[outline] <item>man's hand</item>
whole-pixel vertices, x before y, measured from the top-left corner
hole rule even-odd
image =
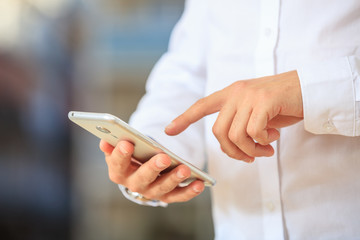
[[[204,189],[204,182],[197,180],[185,187],[178,187],[179,184],[190,176],[190,168],[184,165],[180,165],[169,172],[160,175],[161,172],[171,165],[170,157],[165,154],[158,154],[145,163],[140,166],[137,164],[131,161],[134,148],[133,144],[127,141],[120,141],[115,148],[101,139],[100,145],[100,149],[104,152],[109,172],[109,178],[115,183],[123,185],[133,192],[138,192],[148,199],[159,200],[167,203],[188,201],[201,193]]]
[[[218,140],[223,151],[230,157],[248,162],[253,162],[255,157],[265,156],[269,156],[273,155],[274,151],[270,143],[276,140],[280,137],[279,131],[275,128],[279,128],[291,125],[303,119],[303,106],[299,79],[296,71],[292,71],[277,75],[236,82],[231,85],[200,100],[194,104],[186,111],[178,117],[166,128],[165,132],[169,135],[176,135],[183,131],[191,124],[212,113],[219,112],[217,119],[212,129],[215,136]]]

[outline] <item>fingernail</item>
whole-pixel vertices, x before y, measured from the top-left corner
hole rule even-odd
[[[193,189],[194,192],[199,193],[201,192],[201,188],[197,187],[199,186],[194,186]]]
[[[251,164],[252,163],[255,161],[255,158],[251,158],[249,159],[248,159],[247,163]]]
[[[167,167],[167,163],[166,162],[165,164],[163,159],[157,159],[155,163],[157,167],[161,169]]]
[[[168,130],[174,128],[175,124],[176,123],[172,122],[167,126],[166,126],[165,130]]]
[[[180,180],[181,179],[185,178],[185,175],[181,172],[183,171],[179,170],[177,172],[177,176]]]
[[[129,153],[127,149],[126,148],[125,144],[121,142],[119,146],[120,151],[125,155],[127,155]]]

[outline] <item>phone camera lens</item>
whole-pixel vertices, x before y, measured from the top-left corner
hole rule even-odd
[[[100,126],[96,126],[96,129],[102,132],[107,134],[111,133],[110,130],[109,130],[106,128]]]

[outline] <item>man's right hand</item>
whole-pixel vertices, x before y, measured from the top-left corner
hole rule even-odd
[[[109,176],[110,180],[117,184],[127,187],[130,191],[139,193],[148,199],[159,200],[166,203],[180,202],[184,202],[189,200],[200,194],[204,189],[204,183],[198,179],[185,187],[180,187],[177,185],[191,176],[190,168],[184,165],[180,165],[168,172],[160,175],[161,172],[170,166],[171,160],[169,156],[163,153],[157,154],[148,161],[141,165],[141,166],[131,161],[134,150],[133,144],[127,141],[120,141],[115,148],[104,140],[100,140],[100,149],[104,152],[106,161],[108,166]]]

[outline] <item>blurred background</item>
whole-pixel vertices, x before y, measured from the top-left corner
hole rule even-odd
[[[144,92],[144,84],[151,69],[157,60],[166,50],[170,32],[183,11],[185,0],[0,0],[0,7],[0,148],[0,239],[7,239],[161,239],[212,239],[213,234],[210,207],[209,190],[188,203],[173,204],[166,208],[141,207],[123,198],[116,185],[108,180],[107,169],[103,155],[98,148],[98,139],[72,124],[67,118],[67,111],[75,110],[113,113],[127,121]]]

